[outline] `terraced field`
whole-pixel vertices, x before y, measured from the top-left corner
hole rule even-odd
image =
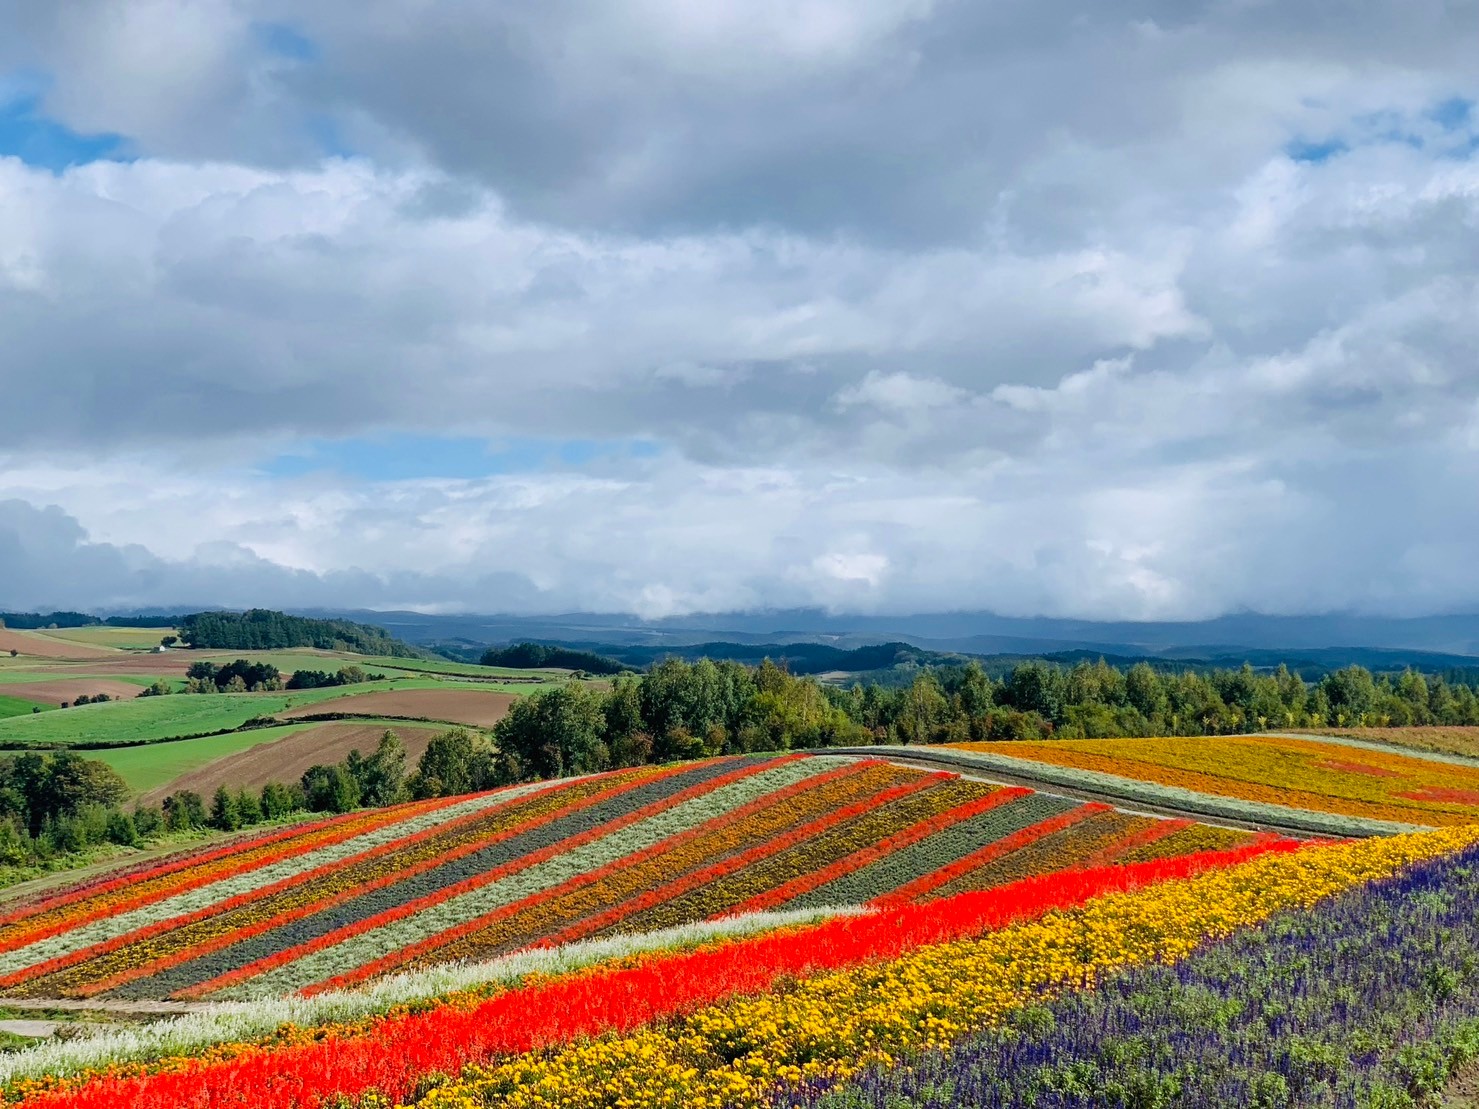
[[[387,975],[503,956],[531,945],[609,939],[737,914],[925,902],[1038,874],[1155,859],[1211,843],[1186,837],[1190,823],[1131,816],[1107,808],[871,760],[795,755],[724,758],[660,768],[647,767],[351,815],[164,863],[11,907],[0,916],[0,997],[248,1000],[353,987]],[[1254,843],[1250,834],[1223,831],[1217,846]]]

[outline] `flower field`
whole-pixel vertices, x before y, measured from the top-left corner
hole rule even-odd
[[[245,1001],[339,990],[448,963],[482,962],[539,944],[561,944],[645,933],[729,915],[925,900],[968,888],[978,890],[1035,874],[1144,857],[1148,832],[1170,840],[1184,825],[1109,812],[1103,807],[867,759],[792,755],[773,758],[723,758],[665,768],[648,767],[357,814],[166,861],[10,908],[0,919],[0,997],[43,999]],[[1250,839],[1234,832],[1224,847]]]
[[[1010,756],[1066,768],[1099,772],[1257,803],[1268,803],[1351,817],[1427,826],[1459,825],[1479,820],[1479,765],[1460,765],[1374,749],[1358,749],[1313,739],[1260,735],[1246,736],[1047,741],[1010,744]],[[961,744],[960,750],[991,751],[1001,745]]]
[[[858,756],[735,757],[622,771],[342,817],[156,863],[8,907],[0,918],[0,992],[22,998],[190,999],[217,1007],[170,1021],[0,1055],[0,1102],[28,1109],[223,1107],[266,1109],[771,1107],[1155,1105],[1420,1106],[1479,1050],[1479,824],[1452,823],[1423,833],[1305,842],[1135,813]]]

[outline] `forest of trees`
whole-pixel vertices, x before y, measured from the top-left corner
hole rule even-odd
[[[528,669],[555,668],[584,671],[593,674],[615,674],[631,669],[619,661],[594,652],[528,642],[523,642],[506,647],[489,649],[481,655],[480,663],[485,666]]]
[[[310,767],[296,783],[270,782],[258,789],[219,787],[208,800],[191,790],[175,790],[158,805],[122,806],[130,791],[122,778],[107,764],[69,752],[52,754],[28,753],[0,756],[0,867],[39,868],[75,865],[101,845],[138,846],[170,834],[206,829],[232,831],[306,812],[347,812],[358,808],[384,806],[415,797],[435,797],[482,787],[469,784],[469,774],[487,775],[472,754],[476,747],[486,751],[487,743],[459,730],[436,738],[414,773],[407,774],[407,750],[392,730],[384,732],[375,750],[367,755],[353,749],[341,762]],[[455,762],[465,767],[461,774],[447,769]]]
[[[342,620],[304,618],[266,609],[254,609],[243,612],[202,612],[183,617],[179,623],[180,636],[187,646],[198,648],[238,650],[273,650],[305,647],[391,657],[421,657],[421,652],[391,636],[384,629]]]
[[[100,618],[88,614],[71,611],[57,611],[49,613],[0,613],[0,627],[29,630],[52,628],[68,628],[98,626],[162,628],[174,627],[180,618],[176,616],[142,616]]]
[[[494,731],[498,782],[735,752],[862,744],[1166,735],[1202,735],[1278,729],[1419,724],[1479,724],[1479,700],[1472,687],[1410,671],[1389,677],[1351,666],[1309,684],[1285,667],[1263,674],[1250,668],[1163,674],[1144,662],[1125,669],[1088,661],[1068,668],[1041,661],[1022,662],[998,681],[976,663],[919,672],[911,684],[896,688],[873,685],[839,688],[790,674],[768,661],[755,669],[733,662],[666,660],[639,676],[618,677],[607,692],[576,684],[518,700]]]

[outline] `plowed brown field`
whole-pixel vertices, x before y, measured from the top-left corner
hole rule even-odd
[[[514,700],[514,695],[470,689],[454,690],[434,689],[411,689],[367,693],[334,699],[329,702],[307,705],[279,714],[281,720],[313,716],[329,712],[385,717],[403,717],[450,722],[479,727],[490,727],[503,717]]]
[[[120,657],[120,651],[77,643],[72,643],[38,634],[32,634],[12,629],[0,628],[0,651],[7,653],[12,650],[18,651],[20,655],[53,659],[115,659]]]
[[[144,691],[140,686],[112,679],[69,678],[56,680],[19,683],[6,683],[0,686],[0,694],[45,704],[59,705],[73,702],[80,694],[91,698],[103,692],[113,699],[132,699]]]
[[[387,727],[384,723],[371,725],[345,722],[314,725],[278,740],[235,753],[188,772],[143,796],[141,802],[155,804],[176,790],[189,789],[208,799],[218,787],[259,789],[271,780],[286,784],[298,781],[312,765],[338,763],[354,748],[367,755],[374,750]],[[413,767],[431,739],[442,730],[436,726],[399,724],[391,727],[407,748],[409,766]]]

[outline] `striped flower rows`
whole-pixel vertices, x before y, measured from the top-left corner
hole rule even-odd
[[[28,906],[6,924],[27,941],[0,952],[0,997],[250,1001],[357,987],[388,975],[450,962],[490,959],[522,948],[649,932],[732,914],[918,900],[1002,884],[1028,874],[1135,860],[1188,834],[1185,822],[1153,822],[1018,789],[850,757],[791,755],[714,759],[664,768],[640,768],[331,820],[245,844],[239,856],[200,852],[134,875],[134,889],[105,881]],[[1230,848],[1250,837],[1232,832],[1217,843]]]
[[[1336,893],[1395,873],[1405,864],[1458,850],[1479,838],[1479,829],[1465,828],[1420,835],[1277,852],[1185,880],[1167,879],[1143,889],[1100,898],[1083,907],[1000,929],[977,939],[926,944],[892,959],[804,977],[796,985],[722,1000],[671,1022],[523,1055],[490,1066],[464,1065],[460,1080],[432,1089],[416,1102],[423,1109],[458,1109],[491,1103],[511,1109],[613,1109],[619,1107],[766,1106],[779,1086],[847,1075],[872,1062],[889,1063],[904,1053],[948,1045],[975,1029],[988,1026],[1041,993],[1088,986],[1100,974],[1127,966],[1183,958],[1205,941],[1260,922],[1281,909],[1309,906]],[[947,911],[991,894],[979,894],[935,903]],[[407,1091],[387,1083],[387,1105]],[[1049,877],[1022,886],[1065,884]]]
[[[493,808],[484,807],[392,841],[375,845],[347,861],[328,863],[237,895],[184,916],[168,918],[115,939],[30,968],[10,977],[19,986],[11,992],[31,996],[89,996],[119,987],[303,917],[333,908],[351,897],[384,887],[462,856],[521,823],[578,802],[601,789],[617,788],[605,779],[583,779],[563,787],[510,798]]]
[[[580,936],[580,922],[592,922],[593,916],[676,878],[681,878],[734,855],[748,846],[782,836],[822,813],[836,811],[905,779],[910,772],[882,764],[853,763],[768,794],[633,857],[622,858],[398,953],[383,964],[326,984],[338,988],[395,967],[431,965],[449,959],[484,960],[542,938],[561,933],[566,943]]]
[[[1384,819],[1296,807],[1298,799],[1285,794],[1277,800],[1250,800],[1218,790],[1208,783],[1206,791],[1132,777],[1127,767],[1117,774],[1051,763],[1004,753],[1003,748],[1015,752],[1025,743],[951,745],[916,749],[866,748],[875,755],[905,754],[983,774],[999,773],[1045,785],[1092,791],[1127,803],[1169,807],[1217,820],[1259,822],[1318,836],[1352,836],[1391,835],[1417,831],[1453,821],[1406,822],[1426,815],[1415,809],[1406,812],[1406,820]]]
[[[1246,861],[1261,852],[1291,852],[1293,844],[1253,846],[1225,856],[1203,855],[1130,867],[1055,876],[925,906],[910,905],[684,950],[665,952],[555,978],[539,978],[487,998],[467,997],[429,1008],[399,1011],[378,1020],[257,1045],[238,1045],[204,1056],[159,1060],[134,1074],[101,1073],[50,1091],[23,1084],[16,1087],[27,1109],[79,1109],[123,1105],[140,1107],[244,1105],[256,1109],[311,1109],[343,1096],[403,1096],[430,1074],[463,1072],[470,1085],[453,1101],[449,1091],[432,1093],[436,1105],[484,1105],[497,1098],[476,1066],[512,1056],[500,1069],[521,1069],[544,1057],[554,1066],[579,1047],[563,1046],[593,1035],[663,1035],[669,1026],[637,1032],[654,1021],[677,1017],[679,1029],[734,1006],[771,1004],[768,998],[784,999],[796,988],[786,983],[826,980],[834,973],[873,973],[864,967],[914,957],[1053,910],[1071,909],[1108,892],[1137,889],[1149,882],[1183,879]],[[650,1105],[638,1086],[628,1105]],[[652,1081],[639,1062],[632,1077]],[[709,1104],[701,1097],[680,1104]]]
[[[1434,826],[1466,824],[1479,819],[1479,767],[1435,763],[1424,758],[1374,750],[1357,752],[1311,739],[1262,735],[1254,736],[1053,741],[1013,744],[1012,755],[1062,767],[1112,774],[1257,803],[1270,803],[1360,818]],[[982,745],[966,745],[962,748],[980,750]]]

